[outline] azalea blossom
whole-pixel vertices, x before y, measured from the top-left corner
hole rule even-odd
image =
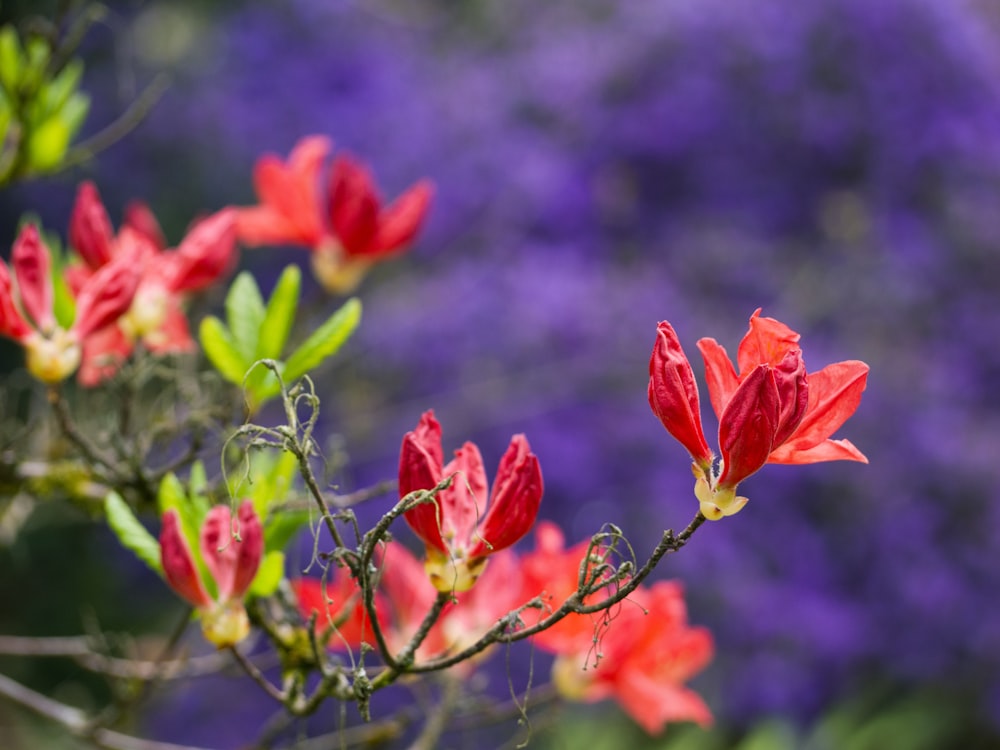
[[[285,162],[271,153],[259,158],[254,170],[254,184],[260,205],[244,208],[239,213],[238,230],[241,241],[251,246],[281,244],[301,245],[309,249],[315,276],[326,289],[335,293],[346,293],[355,288],[373,264],[404,252],[419,230],[427,213],[434,188],[424,179],[409,188],[388,206],[383,207],[374,179],[367,167],[348,154],[341,154],[332,162],[326,194],[320,192],[320,181],[324,163],[332,147],[330,140],[318,135],[300,139]]]
[[[815,373],[807,373],[798,342],[801,336],[777,320],[760,317],[760,308],[751,316],[749,329],[738,348],[739,373],[730,362],[725,351],[714,339],[704,338],[697,343],[705,361],[710,399],[719,420],[720,465],[714,467],[714,455],[706,442],[701,422],[699,396],[692,369],[669,322],[660,322],[650,364],[649,399],[651,407],[666,429],[691,453],[696,480],[695,492],[705,516],[714,520],[740,511],[748,498],[736,495],[737,485],[767,463],[805,463],[841,459],[868,461],[849,441],[828,439],[858,407],[869,367],[860,361],[839,362]]]
[[[452,485],[438,493],[433,502],[418,505],[404,514],[406,521],[425,544],[427,553],[426,570],[437,590],[461,592],[473,585],[487,563],[488,556],[517,542],[533,525],[543,493],[543,484],[540,466],[524,435],[514,435],[501,461],[490,493],[480,452],[473,443],[467,442],[455,452],[455,458],[444,466],[440,425],[430,410],[422,415],[417,428],[404,436],[400,455],[399,488],[401,499],[413,491],[434,489],[445,477],[452,477]]]
[[[603,551],[585,540],[567,549],[563,532],[554,522],[540,522],[535,531],[535,548],[520,559],[523,584],[522,598],[526,601],[539,596],[544,604],[542,609],[526,609],[522,614],[525,625],[532,626],[547,618],[578,590],[580,570],[588,553],[593,557],[586,563],[592,571],[595,563],[607,562],[602,559]],[[531,637],[533,642],[542,649],[554,652],[565,650],[568,643],[584,644],[593,642],[594,633],[600,626],[604,614],[584,614],[570,613],[553,625]],[[588,604],[598,601],[613,592],[603,586],[583,600]]]
[[[224,209],[196,223],[175,250],[167,248],[158,222],[145,204],[134,202],[126,208],[124,225],[116,235],[95,186],[88,181],[80,185],[71,217],[69,234],[70,244],[84,262],[68,271],[70,287],[79,286],[91,275],[113,260],[122,260],[142,270],[141,280],[132,305],[117,326],[110,327],[89,341],[84,348],[80,380],[85,385],[94,385],[113,374],[140,341],[146,349],[156,353],[192,351],[195,347],[183,308],[186,296],[214,284],[232,266],[235,252],[236,209]]]
[[[692,721],[704,726],[711,724],[711,713],[700,696],[684,684],[708,665],[715,649],[708,629],[688,626],[681,585],[671,581],[658,581],[650,587],[640,587],[627,598],[601,635],[595,650],[595,643],[566,643],[553,665],[553,680],[558,690],[568,699],[589,702],[611,698],[650,735],[659,734],[669,722]]]
[[[214,598],[209,594],[181,527],[180,516],[174,508],[163,515],[160,538],[161,560],[164,577],[173,590],[199,611],[205,638],[220,648],[234,645],[248,636],[250,627],[243,600],[256,575],[263,553],[263,529],[250,500],[244,500],[239,507],[235,524],[228,506],[214,506],[204,519],[199,536],[199,548],[201,559],[213,581],[217,594]]]
[[[60,382],[74,373],[80,365],[83,348],[129,309],[139,283],[139,270],[127,263],[110,263],[75,288],[76,313],[68,330],[59,325],[55,315],[51,254],[34,225],[28,223],[21,231],[13,247],[11,259],[14,273],[12,277],[6,265],[0,260],[0,334],[13,339],[24,347],[27,357],[27,368],[34,377],[48,384]]]
[[[613,618],[604,613],[570,614],[551,627],[531,636],[536,647],[558,655],[553,665],[553,681],[558,690],[568,699],[589,702],[612,698],[650,734],[660,733],[668,722],[693,721],[707,726],[712,716],[701,698],[684,684],[705,667],[713,653],[712,639],[707,629],[689,627],[681,586],[675,582],[660,581],[649,587],[640,586],[615,609]],[[547,603],[546,609],[533,616],[537,610],[525,609],[522,615],[528,625],[544,618],[577,591],[579,573],[590,545],[588,540],[565,550],[563,532],[553,523],[543,523],[536,529],[536,549],[521,558],[524,600],[539,596]],[[599,590],[592,596],[598,600],[611,591]]]

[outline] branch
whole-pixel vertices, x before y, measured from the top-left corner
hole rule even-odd
[[[106,750],[207,750],[192,746],[185,746],[148,740],[99,727],[92,727],[89,719],[83,711],[52,699],[0,674],[0,695],[25,708],[60,725],[76,737],[87,740]]]

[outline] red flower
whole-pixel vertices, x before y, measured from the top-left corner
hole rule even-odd
[[[82,347],[126,312],[131,304],[139,281],[139,271],[127,263],[111,263],[76,288],[76,312],[72,325],[64,330],[57,322],[53,308],[54,300],[51,256],[33,224],[23,228],[14,245],[11,258],[14,274],[13,279],[4,263],[0,260],[0,334],[12,338],[26,349],[28,371],[42,382],[56,383],[71,375],[80,365]]]
[[[587,539],[566,550],[563,531],[554,523],[546,521],[538,524],[535,533],[535,550],[523,556],[521,563],[524,584],[522,598],[527,601],[539,595],[545,603],[544,609],[527,609],[521,614],[526,626],[532,626],[549,616],[577,591],[580,570],[591,544]],[[574,653],[585,650],[590,646],[603,618],[603,614],[583,615],[571,613],[555,624],[532,637],[533,643],[544,650],[556,653]],[[586,603],[597,601],[612,592],[599,590],[585,599]],[[592,567],[594,561],[588,561],[588,567]]]
[[[195,347],[183,308],[187,295],[215,283],[232,265],[235,250],[236,214],[235,209],[224,209],[196,223],[175,250],[167,250],[158,222],[146,205],[135,201],[127,207],[125,224],[116,236],[96,188],[86,181],[80,185],[72,214],[69,235],[71,243],[85,264],[71,269],[68,279],[71,287],[77,287],[99,269],[113,260],[126,262],[141,270],[141,281],[131,308],[117,326],[88,341],[84,349],[80,380],[85,385],[94,385],[113,374],[140,340],[148,350],[159,353],[191,351]]]
[[[429,410],[422,417],[416,429],[404,436],[400,455],[399,489],[401,498],[416,490],[432,490],[444,477],[453,476],[452,486],[438,493],[434,502],[420,505],[405,513],[405,519],[426,545],[428,574],[439,591],[464,591],[472,586],[484,567],[489,555],[513,544],[533,526],[543,492],[543,482],[539,464],[524,435],[515,435],[501,460],[493,487],[487,503],[488,484],[478,447],[467,441],[447,466],[443,466],[440,425]]]
[[[254,171],[254,183],[260,204],[240,210],[238,228],[241,240],[250,246],[285,243],[304,246],[312,251],[312,265],[317,279],[331,292],[346,293],[356,286],[371,265],[404,251],[416,235],[427,213],[433,190],[430,181],[422,180],[403,193],[395,202],[384,209],[370,170],[348,155],[340,155],[332,164],[325,207],[319,193],[319,179],[324,161],[331,148],[330,140],[319,135],[301,139],[293,149],[286,163],[269,153],[259,159]]]
[[[553,666],[553,681],[562,694],[570,699],[590,702],[612,698],[650,735],[660,733],[669,722],[693,721],[705,726],[712,722],[710,711],[698,694],[683,685],[706,666],[714,653],[711,634],[705,628],[692,628],[687,624],[682,589],[677,582],[660,581],[649,587],[641,587],[632,593],[600,632],[596,651],[592,631],[590,640],[571,639],[556,645],[557,658]]]
[[[239,508],[235,525],[228,506],[214,506],[207,515],[200,530],[199,539],[200,556],[215,584],[217,595],[213,600],[201,579],[197,564],[181,528],[180,518],[176,510],[170,509],[164,515],[160,538],[161,561],[165,579],[175,592],[200,611],[205,638],[220,648],[234,645],[249,635],[249,623],[242,601],[255,577],[263,554],[263,529],[251,502],[245,499]]]
[[[360,589],[346,568],[338,568],[331,578],[325,581],[314,578],[301,578],[290,582],[298,600],[299,610],[305,622],[316,614],[316,631],[329,634],[326,646],[331,649],[358,648],[362,642],[374,643],[369,617],[362,601]],[[381,603],[377,608],[382,609]]]
[[[723,348],[712,339],[702,339],[697,343],[705,361],[710,399],[719,420],[720,467],[716,470],[701,427],[698,394],[691,369],[673,328],[667,323],[659,323],[658,338],[650,362],[649,400],[652,408],[668,431],[686,447],[694,460],[695,490],[705,516],[714,520],[735,513],[745,505],[747,498],[735,496],[736,486],[768,462],[804,463],[841,458],[866,461],[865,457],[846,440],[834,441],[827,438],[855,411],[859,403],[869,367],[861,362],[843,362],[808,375],[798,346],[799,334],[772,318],[761,318],[759,308],[750,318],[750,329],[739,346],[737,374]]]
[[[767,459],[768,463],[802,464],[833,460],[853,460],[867,463],[867,458],[848,440],[828,439],[858,408],[866,383],[869,366],[861,361],[847,360],[808,374],[808,398],[804,413],[787,434],[780,434]],[[697,342],[705,362],[710,400],[717,415],[725,411],[735,392],[753,369],[763,364],[778,368],[790,352],[797,352],[800,335],[775,319],[761,317],[759,308],[750,318],[749,330],[739,345],[737,356],[738,374],[730,362],[724,348],[713,339],[704,338]],[[783,425],[790,427],[790,420]]]

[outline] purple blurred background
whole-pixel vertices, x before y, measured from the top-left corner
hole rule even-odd
[[[875,686],[906,694],[943,689],[985,739],[1000,730],[1000,576],[995,543],[1000,530],[1000,17],[992,2],[913,0],[688,0],[511,2],[295,2],[133,2],[93,35],[94,127],[157,70],[170,70],[175,84],[145,124],[84,171],[5,194],[4,226],[30,207],[63,232],[77,179],[95,178],[114,217],[132,196],[149,200],[175,238],[194,214],[252,201],[251,166],[264,150],[285,155],[301,135],[324,133],[371,164],[390,197],[424,175],[438,187],[430,223],[409,257],[375,271],[362,287],[365,321],[340,364],[318,382],[328,426],[343,437],[353,463],[340,481],[350,489],[394,475],[400,437],[427,407],[437,410],[448,450],[471,438],[479,443],[491,473],[512,432],[526,432],[546,474],[542,516],[561,521],[571,541],[582,539],[608,520],[621,526],[639,550],[651,549],[663,527],[683,528],[696,510],[686,456],[650,413],[644,392],[656,321],[670,319],[692,357],[698,337],[713,336],[733,352],[755,307],[801,331],[809,369],[856,357],[872,365],[860,412],[841,430],[872,463],[767,467],[741,488],[752,500],[740,515],[702,530],[688,549],[660,569],[686,582],[692,621],[711,627],[719,656],[698,684],[723,725],[740,727],[773,713],[807,722]],[[266,275],[306,253],[292,249],[247,251],[242,262]],[[197,740],[235,743],[206,730]]]

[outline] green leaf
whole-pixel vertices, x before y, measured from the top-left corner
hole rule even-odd
[[[68,102],[71,96],[78,88],[83,72],[83,63],[78,59],[74,59],[63,68],[56,77],[50,80],[44,89],[44,105],[47,113],[59,112]]]
[[[70,140],[74,137],[82,125],[88,113],[90,104],[90,99],[88,95],[78,92],[73,94],[59,112],[59,117],[66,126],[70,134]]]
[[[265,543],[265,550],[270,551],[284,550],[293,538],[310,520],[310,512],[303,510],[285,510],[270,517],[266,522],[264,539]]]
[[[283,271],[276,284],[267,304],[256,350],[254,354],[254,359],[277,359],[282,353],[295,317],[300,293],[301,273],[297,266],[289,265]]]
[[[279,551],[274,551],[266,554],[262,559],[256,575],[249,589],[251,595],[262,597],[270,596],[275,592],[284,576],[284,566],[285,558],[283,553]]]
[[[251,363],[243,357],[222,321],[213,316],[207,316],[202,320],[199,330],[199,340],[206,355],[211,363],[225,379],[237,385],[242,385],[245,374]]]
[[[9,24],[0,29],[0,83],[8,93],[13,97],[19,86],[19,82],[23,72],[24,60],[18,35],[14,27]]]
[[[264,303],[257,285],[249,271],[243,271],[236,278],[231,286],[225,302],[227,321],[232,339],[244,362],[251,363],[256,359],[255,354],[258,348],[258,341],[261,336],[265,313]]]
[[[30,131],[27,146],[28,163],[34,172],[48,172],[57,169],[61,164],[68,148],[71,135],[66,123],[58,116],[54,115]]]
[[[171,509],[176,510],[178,514],[182,531],[194,555],[198,557],[199,541],[199,534],[202,520],[198,511],[190,500],[182,483],[174,473],[168,473],[161,480],[157,496],[158,508],[161,516]]]
[[[284,377],[287,383],[293,381],[312,370],[338,351],[358,326],[361,316],[361,302],[356,298],[351,298],[312,334],[287,360],[285,364]]]
[[[161,560],[160,546],[158,542],[141,524],[125,501],[116,493],[112,491],[105,497],[105,510],[109,525],[121,542],[123,546],[132,551],[153,570],[159,574],[163,575]]]

